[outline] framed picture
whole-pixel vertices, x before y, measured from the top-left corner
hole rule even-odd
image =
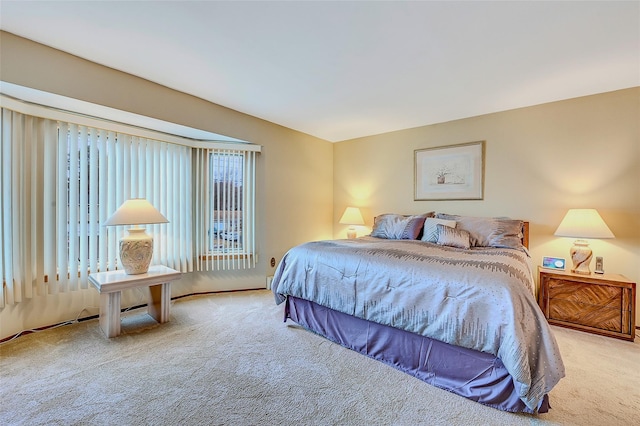
[[[414,155],[415,159],[414,172],[414,200],[482,200],[484,193],[484,163],[485,141],[415,150]]]

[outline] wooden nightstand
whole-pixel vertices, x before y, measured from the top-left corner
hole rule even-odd
[[[548,270],[539,267],[539,280],[540,284],[539,305],[550,324],[561,326],[631,341],[635,339],[636,284],[621,275],[609,274],[597,275],[599,274],[582,275],[569,272]]]

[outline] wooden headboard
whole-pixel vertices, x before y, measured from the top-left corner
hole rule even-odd
[[[527,221],[523,221],[522,232],[523,236],[522,241],[523,246],[527,248],[528,250],[529,246],[529,222]]]

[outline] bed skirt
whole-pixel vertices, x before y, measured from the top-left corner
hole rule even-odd
[[[533,413],[519,398],[516,385],[499,358],[489,354],[455,346],[409,332],[365,320],[327,308],[310,301],[288,296],[285,305],[285,321],[289,318],[303,327],[341,345],[400,370],[429,384],[502,411]],[[547,394],[536,411],[543,414],[549,410],[548,395]]]

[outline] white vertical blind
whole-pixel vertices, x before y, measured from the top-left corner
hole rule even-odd
[[[256,264],[255,223],[255,172],[256,152],[237,149],[197,149],[194,155],[194,173],[204,178],[195,180],[194,197],[194,248],[197,256],[196,270],[227,270],[253,268]]]
[[[119,227],[106,228],[100,225],[128,198],[146,198],[168,218],[169,224],[148,225],[148,232],[154,236],[154,264],[163,264],[181,271],[254,268],[256,264],[255,223],[255,165],[260,146],[219,144],[214,148],[195,147],[175,141],[169,142],[93,127],[99,120],[77,117],[82,124],[63,120],[59,111],[51,112],[56,119],[36,117],[12,109],[1,109],[0,184],[0,308],[37,295],[71,291],[88,288],[88,273],[119,269],[118,241],[126,231]]]
[[[0,164],[2,164],[0,171],[0,272],[4,285],[0,286],[0,307],[4,307],[5,298],[11,300],[10,292],[13,288],[12,254],[12,225],[11,221],[12,215],[11,208],[12,204],[11,199],[12,195],[10,187],[12,167],[9,166],[12,160],[11,151],[11,144],[7,141],[11,140],[12,115],[10,111],[3,109],[0,121],[0,135],[2,142],[0,145]],[[5,287],[7,290],[5,294]]]
[[[0,153],[2,168],[0,175],[0,275],[3,284],[0,288],[0,307],[17,303],[36,294],[64,292],[87,288],[89,273],[119,268],[117,251],[118,241],[126,231],[121,227],[107,228],[101,225],[125,200],[134,197],[146,198],[168,218],[170,224],[150,226],[149,233],[154,236],[154,264],[161,263],[184,272],[193,271],[193,253],[191,241],[191,218],[188,210],[192,204],[191,147],[168,143],[71,123],[34,117],[3,108],[1,124],[2,143]]]
[[[43,206],[41,211],[43,215],[43,230],[44,248],[43,252],[44,260],[44,269],[41,274],[48,276],[50,280],[55,280],[55,275],[57,271],[56,257],[57,251],[57,247],[56,232],[44,232],[44,230],[56,229],[56,215],[49,212],[55,211],[56,202],[57,180],[57,123],[52,120],[43,120],[44,128],[44,154],[43,158],[49,161],[44,161],[43,172],[44,170]],[[51,286],[47,286],[50,293],[58,289]]]
[[[65,292],[69,289],[68,280],[69,278],[67,272],[69,263],[68,260],[69,253],[68,248],[67,224],[69,220],[68,195],[68,185],[67,181],[68,167],[59,167],[60,164],[67,161],[67,139],[68,129],[63,122],[58,125],[57,140],[57,150],[56,167],[58,172],[56,206],[56,231],[57,251],[56,255],[57,259],[57,271],[56,271],[58,286],[52,285],[53,293],[59,292]],[[53,281],[53,277],[50,277],[50,281]]]
[[[45,146],[45,142],[50,143],[53,139],[50,130],[55,128],[55,122],[25,115],[2,108],[1,121],[1,145],[0,152],[2,168],[0,175],[0,185],[2,192],[0,199],[0,273],[3,284],[0,290],[0,307],[19,302],[36,294],[43,294],[45,289],[45,277],[51,270],[55,271],[55,263],[45,257],[55,251],[52,235],[47,235],[45,227],[54,223],[45,213],[46,203],[51,203],[55,189],[55,179],[51,178],[55,173],[48,161],[55,156],[52,148],[56,145]]]

